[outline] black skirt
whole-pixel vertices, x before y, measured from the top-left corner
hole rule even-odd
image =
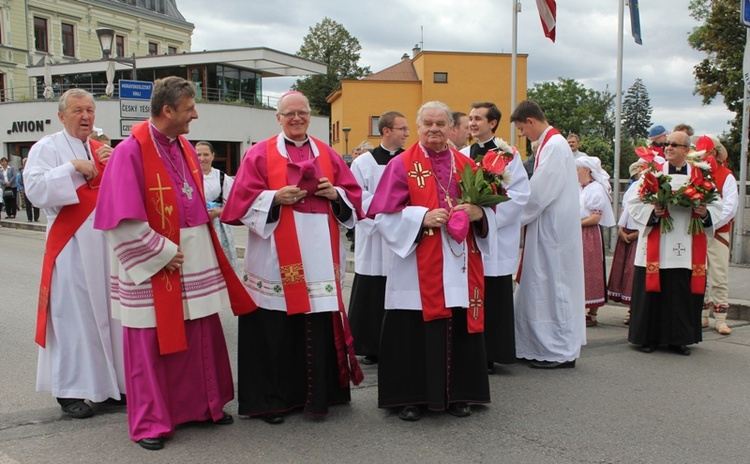
[[[645,292],[646,267],[636,266],[634,272],[631,307],[631,314],[628,339],[631,343],[642,345],[653,343],[672,345],[688,345],[702,341],[701,316],[704,295],[691,295],[691,269],[660,269],[660,280],[661,292]]]
[[[339,384],[332,313],[312,313],[287,316],[286,312],[260,309],[238,318],[238,392],[239,414],[252,416],[270,413],[281,413],[300,408],[306,413],[314,415],[325,415],[328,411],[328,405],[350,401],[350,390],[348,385],[343,388]]]
[[[512,276],[493,277],[485,276],[485,317],[484,324],[487,361],[503,364],[512,364],[516,362],[514,312]]]
[[[465,309],[453,309],[453,317],[427,322],[423,321],[422,311],[406,310],[387,310],[384,317],[378,371],[378,404],[382,409],[409,405],[426,405],[429,410],[444,411],[449,404],[458,402],[477,403],[490,403],[490,396],[483,333],[469,334],[467,330]]]
[[[353,282],[348,314],[354,342],[355,354],[362,356],[378,356],[382,322],[384,313],[386,280],[386,276],[372,276],[355,274]]]

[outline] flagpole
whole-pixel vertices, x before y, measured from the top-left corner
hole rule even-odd
[[[748,139],[748,124],[750,124],[750,31],[750,27],[746,31],[746,40],[743,64],[744,91],[741,139],[741,152],[739,182],[739,199],[738,197],[739,206],[734,223],[734,235],[732,255],[732,263],[745,263],[744,255],[745,227],[746,186],[747,180],[748,147],[750,143]]]
[[[613,210],[616,219],[620,214],[619,210],[621,205],[620,194],[620,163],[621,139],[622,90],[623,50],[624,0],[619,0],[618,21],[617,70],[616,96],[615,107],[615,138],[614,161],[614,170],[613,175],[614,181],[613,192]],[[615,233],[610,235],[610,250],[614,250],[619,234]]]
[[[519,0],[512,0],[513,9],[512,18],[512,47],[511,70],[511,90],[510,109],[511,113],[515,110],[517,94],[517,21],[518,11],[520,8]],[[510,145],[515,147],[516,141],[516,133],[515,124],[511,122],[510,129]]]

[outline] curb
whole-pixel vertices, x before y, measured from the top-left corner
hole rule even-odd
[[[735,320],[750,321],[750,300],[734,299],[729,299],[730,306],[727,315],[728,319]],[[21,222],[8,220],[0,220],[0,227],[22,230],[27,230],[41,232],[46,232],[46,224],[38,223]],[[354,263],[353,258],[347,256],[345,273],[350,274],[354,274]],[[239,259],[244,259],[245,253],[245,247],[237,246],[237,254]],[[741,265],[739,267],[746,267]]]

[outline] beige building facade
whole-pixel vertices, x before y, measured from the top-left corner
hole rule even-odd
[[[190,51],[193,24],[187,21],[177,9],[176,0],[0,0],[0,97],[0,101],[14,101],[37,98],[41,79],[30,77],[27,72],[27,67],[47,63],[56,64],[75,63],[103,58],[96,31],[101,28],[111,28],[116,32],[112,55],[121,57],[175,54]]]

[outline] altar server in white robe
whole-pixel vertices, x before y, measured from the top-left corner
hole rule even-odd
[[[356,354],[364,356],[362,363],[367,365],[377,363],[382,320],[384,312],[386,281],[386,272],[390,264],[392,252],[383,242],[381,234],[376,230],[373,219],[367,218],[357,222],[355,238],[355,272],[349,305],[349,315]],[[409,129],[405,117],[397,111],[389,111],[381,115],[377,126],[383,139],[378,147],[362,153],[352,162],[351,170],[362,189],[362,210],[366,214],[386,165],[396,155],[402,152],[409,135]]]
[[[531,196],[521,215],[521,224],[525,226],[525,245],[517,278],[519,282],[514,295],[517,357],[531,360],[530,366],[536,368],[573,368],[583,346],[586,342],[585,325],[583,256],[579,204],[579,186],[573,154],[564,137],[548,123],[540,106],[529,100],[519,104],[510,117],[521,134],[533,141],[538,140],[540,145],[536,158],[534,174],[530,182]]]

